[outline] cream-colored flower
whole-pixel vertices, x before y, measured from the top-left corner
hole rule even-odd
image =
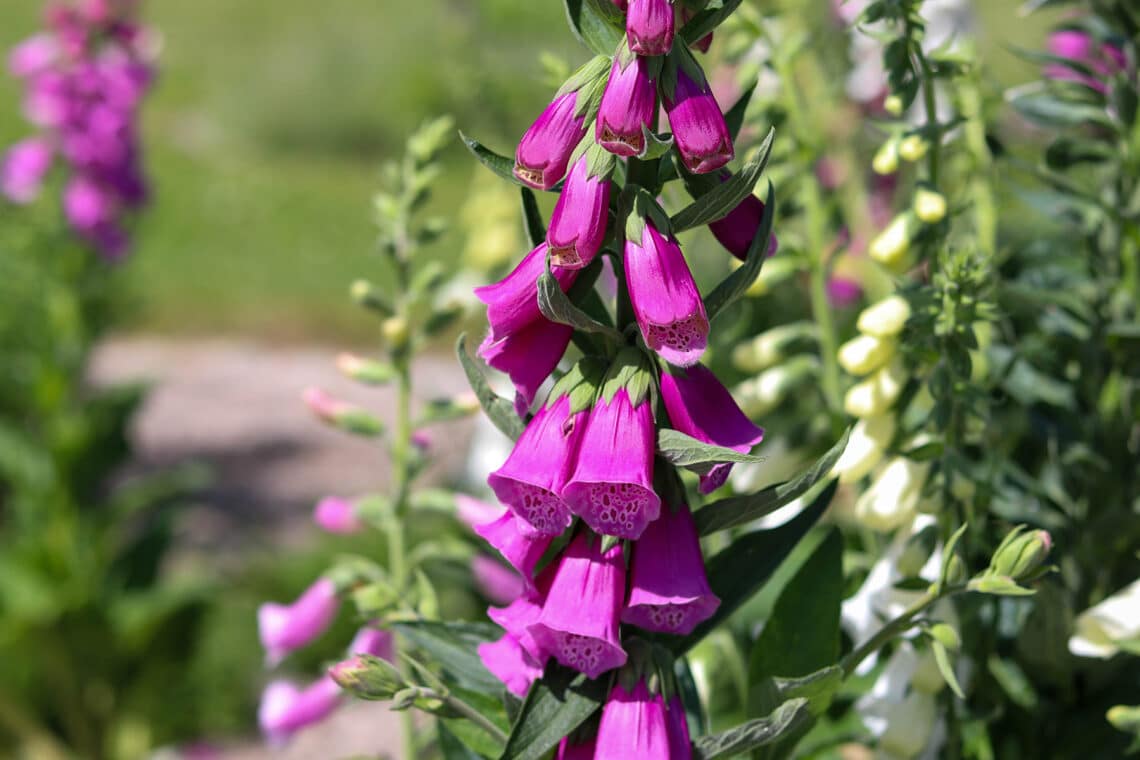
[[[896,346],[893,340],[881,338],[870,335],[861,334],[843,344],[838,351],[838,360],[840,365],[851,374],[859,376],[867,374],[886,364],[894,355]]]
[[[905,324],[911,315],[911,309],[908,301],[900,295],[893,295],[879,301],[863,310],[857,320],[857,329],[862,333],[882,338],[894,336],[901,332]]]
[[[868,248],[868,254],[874,260],[888,267],[895,268],[902,267],[905,263],[910,243],[910,221],[907,214],[901,214],[894,219],[886,229],[873,239]]]
[[[893,415],[888,414],[859,420],[853,428],[844,451],[831,471],[842,483],[851,483],[857,481],[869,472],[881,459],[895,432],[896,422]]]
[[[919,501],[929,468],[927,463],[915,462],[905,457],[896,457],[885,465],[870,486],[857,500],[855,508],[856,518],[872,529],[883,531],[891,531],[913,518],[917,512]]]
[[[886,730],[879,739],[879,748],[898,758],[915,758],[925,749],[933,734],[938,713],[935,696],[915,689],[893,707]]]
[[[801,321],[778,326],[768,330],[752,339],[738,344],[733,351],[732,360],[735,367],[745,372],[758,372],[774,365],[785,359],[784,349],[796,339],[816,334],[813,323]]]
[[[1140,649],[1140,578],[1128,586],[1080,614],[1075,620],[1075,632],[1069,641],[1069,649],[1076,656],[1109,659],[1125,647],[1133,651]]]
[[[920,188],[915,194],[912,207],[918,219],[928,224],[935,224],[944,219],[947,211],[947,203],[945,197],[936,191],[924,188]]]
[[[845,396],[844,407],[848,414],[859,418],[880,415],[888,411],[900,395],[906,381],[906,373],[900,361],[896,361],[874,372],[870,377],[849,389]]]

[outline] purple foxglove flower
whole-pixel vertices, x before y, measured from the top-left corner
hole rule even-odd
[[[630,0],[626,22],[626,28],[628,44],[631,51],[641,56],[659,56],[667,54],[672,47],[675,31],[675,14],[672,0]]]
[[[514,174],[521,182],[537,189],[548,190],[564,177],[573,151],[585,135],[585,113],[579,113],[579,90],[558,95],[527,131],[521,139],[516,152]]]
[[[262,695],[258,713],[258,719],[261,730],[274,745],[283,743],[299,730],[323,720],[335,709],[340,700],[341,688],[328,676],[324,676],[303,689],[287,681],[274,681],[267,686]]]
[[[574,165],[554,209],[546,238],[550,253],[552,267],[561,267],[563,271],[582,268],[591,262],[599,250],[605,237],[608,218],[611,184],[608,176],[590,176],[588,158],[584,154]]]
[[[522,595],[505,607],[490,607],[487,611],[488,617],[516,639],[520,645],[537,664],[544,665],[551,653],[535,638],[530,630],[530,626],[537,622],[542,610],[541,604],[549,587],[556,567],[552,565],[550,571],[544,571],[537,582],[538,588],[536,592]]]
[[[563,664],[594,678],[607,671],[625,664],[627,657],[619,638],[619,613],[625,593],[625,570],[621,543],[602,554],[600,538],[583,531],[570,542],[559,559],[537,621],[528,627],[537,644]]]
[[[724,217],[708,224],[709,229],[720,244],[737,258],[744,261],[752,242],[760,228],[765,210],[764,202],[752,194],[746,197],[731,211]],[[768,240],[767,256],[774,255],[778,248],[777,238],[773,233]],[[722,181],[731,176],[726,172],[721,177]]]
[[[63,199],[65,215],[72,226],[82,232],[89,232],[111,222],[114,216],[114,203],[104,188],[92,179],[81,174],[72,178],[66,186]]]
[[[649,631],[686,635],[715,612],[720,601],[711,591],[707,581],[697,533],[688,507],[683,504],[675,509],[665,508],[660,517],[649,525],[641,538],[634,544],[629,598],[621,620]]]
[[[270,603],[262,604],[257,611],[260,640],[267,653],[267,660],[270,665],[276,664],[289,653],[306,645],[324,633],[335,617],[339,604],[335,586],[330,580],[322,578],[311,585],[296,601],[289,605]]]
[[[637,539],[649,523],[659,517],[660,501],[652,486],[656,431],[652,409],[647,396],[634,405],[626,388],[620,388],[609,401],[599,399],[589,414],[579,447],[575,469],[562,493],[571,510],[596,532],[628,539]]]
[[[541,316],[520,331],[495,341],[490,334],[477,351],[488,365],[507,374],[516,388],[516,409],[521,416],[530,406],[539,388],[558,364],[564,354],[573,334],[573,328],[565,324],[550,322]]]
[[[639,681],[631,693],[626,690],[619,680],[613,688],[603,709],[596,742],[595,760],[628,760],[632,758],[652,758],[671,759],[666,715],[664,705],[659,695],[651,695],[644,681]]]
[[[699,79],[694,79],[683,65],[677,68],[677,81],[672,95],[665,93],[665,108],[678,150],[686,167],[691,173],[700,174],[716,171],[735,157],[733,143],[722,113],[703,74],[696,68]]]
[[[507,632],[498,641],[479,644],[477,652],[485,667],[503,683],[511,693],[521,698],[525,696],[532,683],[543,675],[542,663],[537,662],[520,644],[518,638]]]
[[[11,75],[18,78],[26,78],[34,76],[56,64],[59,54],[59,47],[50,34],[38,34],[20,42],[10,51],[8,59],[8,70]]]
[[[560,494],[574,463],[585,415],[581,411],[572,415],[570,396],[563,395],[541,408],[527,426],[504,465],[488,477],[488,483],[499,499],[534,533],[547,536],[559,535],[572,520],[570,509]]]
[[[31,138],[14,144],[3,157],[0,167],[0,192],[12,202],[20,204],[30,203],[38,196],[43,180],[52,164],[53,152],[50,144],[45,140],[37,138]]]
[[[356,507],[351,501],[337,497],[330,496],[320,500],[314,510],[313,520],[324,531],[335,534],[352,534],[360,531],[366,526],[356,515]]]
[[[544,273],[548,247],[546,243],[542,243],[527,254],[515,269],[501,281],[474,289],[475,295],[488,306],[487,316],[493,340],[500,340],[510,334],[524,329],[542,316],[538,305],[537,280]],[[552,266],[552,273],[564,292],[568,290],[578,276],[578,270]]]
[[[523,580],[518,573],[504,566],[494,558],[484,555],[476,555],[471,560],[470,567],[475,585],[482,595],[495,604],[508,604],[520,596],[526,590]]]
[[[764,431],[752,423],[740,409],[728,391],[710,370],[699,364],[686,369],[677,368],[661,373],[661,396],[673,428],[702,442],[724,447],[746,454],[762,440]],[[732,463],[718,463],[707,473],[701,476],[699,489],[702,494],[710,493],[724,484],[731,470]]]
[[[669,760],[692,760],[692,746],[685,711],[679,695],[674,695],[667,705],[666,720],[669,749]]]
[[[677,241],[671,235],[667,237],[658,232],[650,219],[646,221],[641,241],[627,238],[624,250],[624,262],[632,307],[646,344],[664,359],[679,366],[689,366],[699,361],[707,345],[709,325],[703,301]]]
[[[827,283],[827,295],[829,303],[835,308],[847,308],[857,303],[863,297],[863,289],[857,281],[839,276],[832,276]]]
[[[1105,43],[1098,45],[1087,32],[1076,30],[1060,30],[1051,34],[1048,41],[1048,48],[1053,55],[1069,59],[1092,70],[1097,76],[1089,76],[1059,63],[1048,64],[1044,70],[1044,76],[1061,81],[1072,81],[1081,83],[1103,94],[1107,94],[1108,86],[1104,80],[1122,70],[1128,63],[1122,50],[1114,45]]]
[[[350,655],[368,654],[388,660],[393,660],[393,638],[391,632],[366,626],[360,629],[354,637],[347,650]]]
[[[529,525],[509,511],[494,520],[474,526],[474,531],[494,547],[522,577],[528,590],[534,590],[533,579],[534,569],[552,541],[553,537],[524,533],[524,525],[529,531]]]
[[[554,760],[594,760],[596,751],[596,740],[594,736],[590,738],[578,741],[572,741],[572,737],[564,737],[560,743]]]
[[[456,515],[459,521],[486,538],[484,534],[479,532],[480,527],[497,520],[507,514],[507,510],[503,506],[490,503],[462,493],[455,493],[454,497],[456,509]]]
[[[597,116],[595,134],[596,140],[603,148],[619,156],[631,157],[642,154],[645,148],[645,136],[643,130],[650,126],[657,111],[656,82],[650,77],[647,60],[624,51],[627,55],[620,54],[614,58],[609,78],[600,103]]]

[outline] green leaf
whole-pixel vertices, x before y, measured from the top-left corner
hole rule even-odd
[[[770,513],[786,505],[806,493],[829,473],[846,448],[850,430],[848,430],[834,446],[818,460],[792,480],[765,488],[753,494],[731,497],[713,503],[695,512],[694,519],[700,536],[741,525]]]
[[[988,575],[983,575],[970,580],[967,585],[968,590],[977,592],[1002,596],[1028,596],[1036,594],[1034,590],[1020,586],[1010,578],[1004,576]]]
[[[431,655],[452,678],[464,688],[496,694],[502,687],[501,682],[485,668],[476,651],[479,644],[497,640],[503,634],[499,627],[489,623],[443,622],[424,621],[400,621],[392,624],[392,628],[407,639],[413,646]]]
[[[744,295],[757,278],[766,259],[775,212],[774,189],[770,181],[763,216],[757,232],[750,245],[743,265],[731,273],[704,298],[707,316],[710,321],[714,319],[730,305]]]
[[[666,644],[676,655],[685,652],[726,619],[750,598],[769,578],[824,512],[836,492],[837,484],[833,481],[799,515],[776,528],[751,532],[738,537],[731,545],[709,559],[706,564],[710,586],[721,602],[717,612],[688,635]]]
[[[591,681],[584,676],[560,665],[549,665],[543,679],[535,683],[524,702],[518,719],[513,727],[501,760],[540,760],[564,738],[585,721],[601,706],[607,695],[607,680]]]
[[[477,141],[467,136],[460,130],[460,137],[470,152],[486,167],[500,177],[517,185],[523,186],[521,182],[515,177],[513,172],[514,164],[513,160],[494,152]]]
[[[1032,83],[1036,86],[1019,87],[1007,94],[1007,100],[1014,109],[1031,122],[1050,127],[1070,127],[1090,123],[1110,129],[1114,126],[1103,106],[1063,99],[1044,87],[1039,83]]]
[[[624,35],[624,23],[621,12],[608,0],[564,0],[564,6],[569,24],[576,37],[591,50],[600,55],[612,56]]]
[[[668,429],[661,429],[658,435],[658,453],[669,462],[679,467],[684,467],[700,474],[706,474],[717,463],[731,462],[738,463],[759,463],[765,458],[740,453],[728,448],[704,443],[679,431]]]
[[[766,166],[773,145],[774,129],[770,129],[764,140],[741,171],[711,189],[672,217],[671,222],[674,233],[704,225],[722,218],[732,211],[745,198],[752,192]]]
[[[462,721],[456,721],[440,720],[437,725],[440,752],[445,760],[482,760],[482,756],[465,745],[447,726],[452,723],[466,723]]]
[[[694,760],[711,760],[718,757],[736,755],[758,747],[770,744],[810,724],[811,718],[806,699],[794,699],[782,704],[767,717],[750,721],[723,732],[699,738],[694,742],[693,755]]]
[[[664,136],[658,135],[649,129],[648,126],[643,124],[642,129],[644,137],[644,148],[642,152],[638,157],[640,160],[649,161],[660,158],[666,154],[674,144],[674,139],[672,135],[668,134]]]
[[[569,325],[581,331],[603,335],[620,344],[623,337],[614,328],[595,320],[574,304],[562,289],[558,282],[552,275],[548,258],[546,265],[546,270],[537,280],[538,304],[541,312],[548,319],[554,322]]]
[[[694,43],[713,31],[726,19],[733,13],[740,4],[742,0],[724,0],[719,6],[715,3],[710,3],[710,7],[695,15],[681,30],[681,35],[687,43]]]
[[[804,698],[808,700],[813,714],[819,714],[830,701],[831,697],[843,684],[844,676],[842,667],[838,665],[831,665],[801,677],[791,678],[774,677],[773,682],[781,701],[785,701],[796,698]]]
[[[532,247],[536,247],[545,241],[547,230],[538,207],[536,196],[531,188],[523,186],[520,188],[524,225]]]
[[[952,666],[947,648],[939,640],[931,638],[930,642],[937,667],[943,678],[954,693],[960,699],[965,699],[964,693],[957,679]]]
[[[517,439],[525,428],[525,423],[519,417],[511,403],[496,394],[490,387],[480,368],[466,351],[466,334],[461,334],[457,340],[456,351],[468,381],[481,406],[495,426],[512,440]]]
[[[455,739],[475,758],[496,758],[502,753],[504,746],[502,740],[492,735],[484,728],[461,716],[441,717],[440,724],[445,725]],[[451,694],[477,711],[506,734],[508,723],[504,709],[499,699],[492,694],[452,688]],[[459,755],[459,757],[468,757],[468,755]],[[504,691],[500,685],[499,691]]]

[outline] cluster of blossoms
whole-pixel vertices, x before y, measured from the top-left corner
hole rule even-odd
[[[712,372],[699,363],[708,342],[709,317],[667,215],[633,176],[633,162],[649,151],[661,103],[668,117],[680,170],[690,181],[718,184],[731,176],[723,168],[734,156],[733,139],[701,68],[675,31],[686,11],[668,0],[634,0],[618,4],[626,13],[626,34],[612,58],[600,55],[575,72],[518,144],[514,173],[520,182],[543,191],[563,185],[545,238],[505,279],[475,291],[488,308],[489,333],[478,352],[489,365],[507,373],[516,390],[515,409],[524,417],[563,360],[574,328],[548,319],[540,306],[539,280],[546,275],[565,293],[605,249],[612,251],[620,319],[623,299],[631,322],[618,327],[633,345],[609,345],[604,355],[587,353],[555,380],[504,463],[487,480],[506,512],[474,527],[524,579],[523,592],[505,607],[491,607],[488,615],[505,629],[502,639],[479,647],[483,663],[515,694],[524,695],[552,659],[593,679],[622,667],[597,727],[563,739],[559,758],[690,757],[684,714],[668,673],[649,666],[633,629],[685,636],[714,613],[720,603],[708,585],[695,524],[676,471],[656,457],[658,427],[670,427],[697,440],[747,453],[763,436]],[[751,194],[710,228],[728,250],[743,260],[759,231],[765,205]],[[731,464],[721,462],[701,474],[699,490],[707,494],[726,482]],[[631,160],[624,189],[612,181],[621,159]]]
[[[74,232],[109,259],[121,258],[130,244],[122,222],[125,213],[142,205],[149,195],[142,171],[137,119],[139,106],[153,79],[145,31],[134,22],[134,0],[83,0],[74,5],[50,5],[46,15],[48,30],[22,42],[9,55],[9,71],[25,83],[24,113],[39,133],[12,146],[0,162],[0,192],[14,203],[29,203],[38,196],[44,180],[57,157],[68,173],[62,193],[63,212]]]

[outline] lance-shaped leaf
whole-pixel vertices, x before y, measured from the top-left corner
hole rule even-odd
[[[503,634],[499,627],[489,623],[438,622],[428,621],[402,621],[393,623],[392,627],[414,646],[430,655],[460,686],[477,691],[496,693],[502,689],[502,683],[484,667],[476,651],[480,644],[496,640]]]
[[[517,439],[525,428],[525,424],[516,413],[512,404],[498,395],[492,390],[480,368],[466,350],[466,333],[459,335],[456,346],[456,352],[465,373],[467,379],[481,406],[495,426],[502,432],[513,440]]]
[[[749,750],[773,743],[811,723],[811,719],[807,699],[790,699],[764,718],[752,720],[728,730],[708,736],[698,738],[693,745],[693,760],[712,760],[719,757],[736,756]]]
[[[776,528],[751,532],[737,538],[731,545],[709,559],[706,565],[711,590],[722,600],[716,613],[687,636],[673,640],[665,645],[676,655],[684,653],[734,612],[758,591],[825,511],[836,491],[837,485],[833,480],[800,514]]]
[[[607,694],[607,679],[592,681],[568,668],[553,664],[548,666],[544,678],[534,684],[527,696],[513,727],[501,760],[539,760],[594,713],[603,703]]]
[[[771,152],[775,129],[770,129],[764,140],[740,172],[713,187],[671,218],[671,223],[674,233],[704,225],[722,218],[734,210],[739,203],[752,192],[765,168]]]
[[[512,159],[501,155],[489,149],[476,140],[469,137],[460,131],[460,136],[466,147],[480,162],[498,176],[508,181],[521,186],[522,184],[513,174],[514,163]]]
[[[705,308],[710,321],[714,319],[730,305],[744,295],[757,278],[766,259],[775,212],[774,192],[773,185],[769,183],[763,216],[757,232],[750,245],[743,265],[732,272],[705,297]]]
[[[733,13],[740,4],[742,0],[723,0],[719,3],[715,2],[710,3],[708,8],[696,14],[681,30],[681,35],[686,42],[690,44],[697,41],[716,29],[719,25]]]
[[[679,431],[670,429],[659,430],[657,445],[659,454],[673,465],[689,469],[700,474],[708,473],[717,463],[756,463],[764,461],[764,457],[740,453],[732,449],[705,443]]]
[[[532,247],[536,247],[546,240],[547,229],[538,206],[536,196],[531,188],[522,185],[520,189],[524,226]]]
[[[554,322],[569,325],[579,330],[603,335],[619,343],[623,340],[621,335],[612,327],[597,321],[575,305],[561,288],[550,269],[549,259],[546,261],[546,270],[539,278],[537,284],[539,309],[546,318]]]
[[[765,488],[753,494],[730,497],[713,503],[695,512],[694,518],[699,534],[704,535],[739,526],[775,511],[807,493],[810,489],[828,475],[846,447],[850,431],[849,429],[834,446],[818,460],[794,479]]]
[[[576,37],[593,52],[600,55],[612,55],[624,34],[624,21],[621,13],[610,0],[564,0],[564,6],[569,24]]]

